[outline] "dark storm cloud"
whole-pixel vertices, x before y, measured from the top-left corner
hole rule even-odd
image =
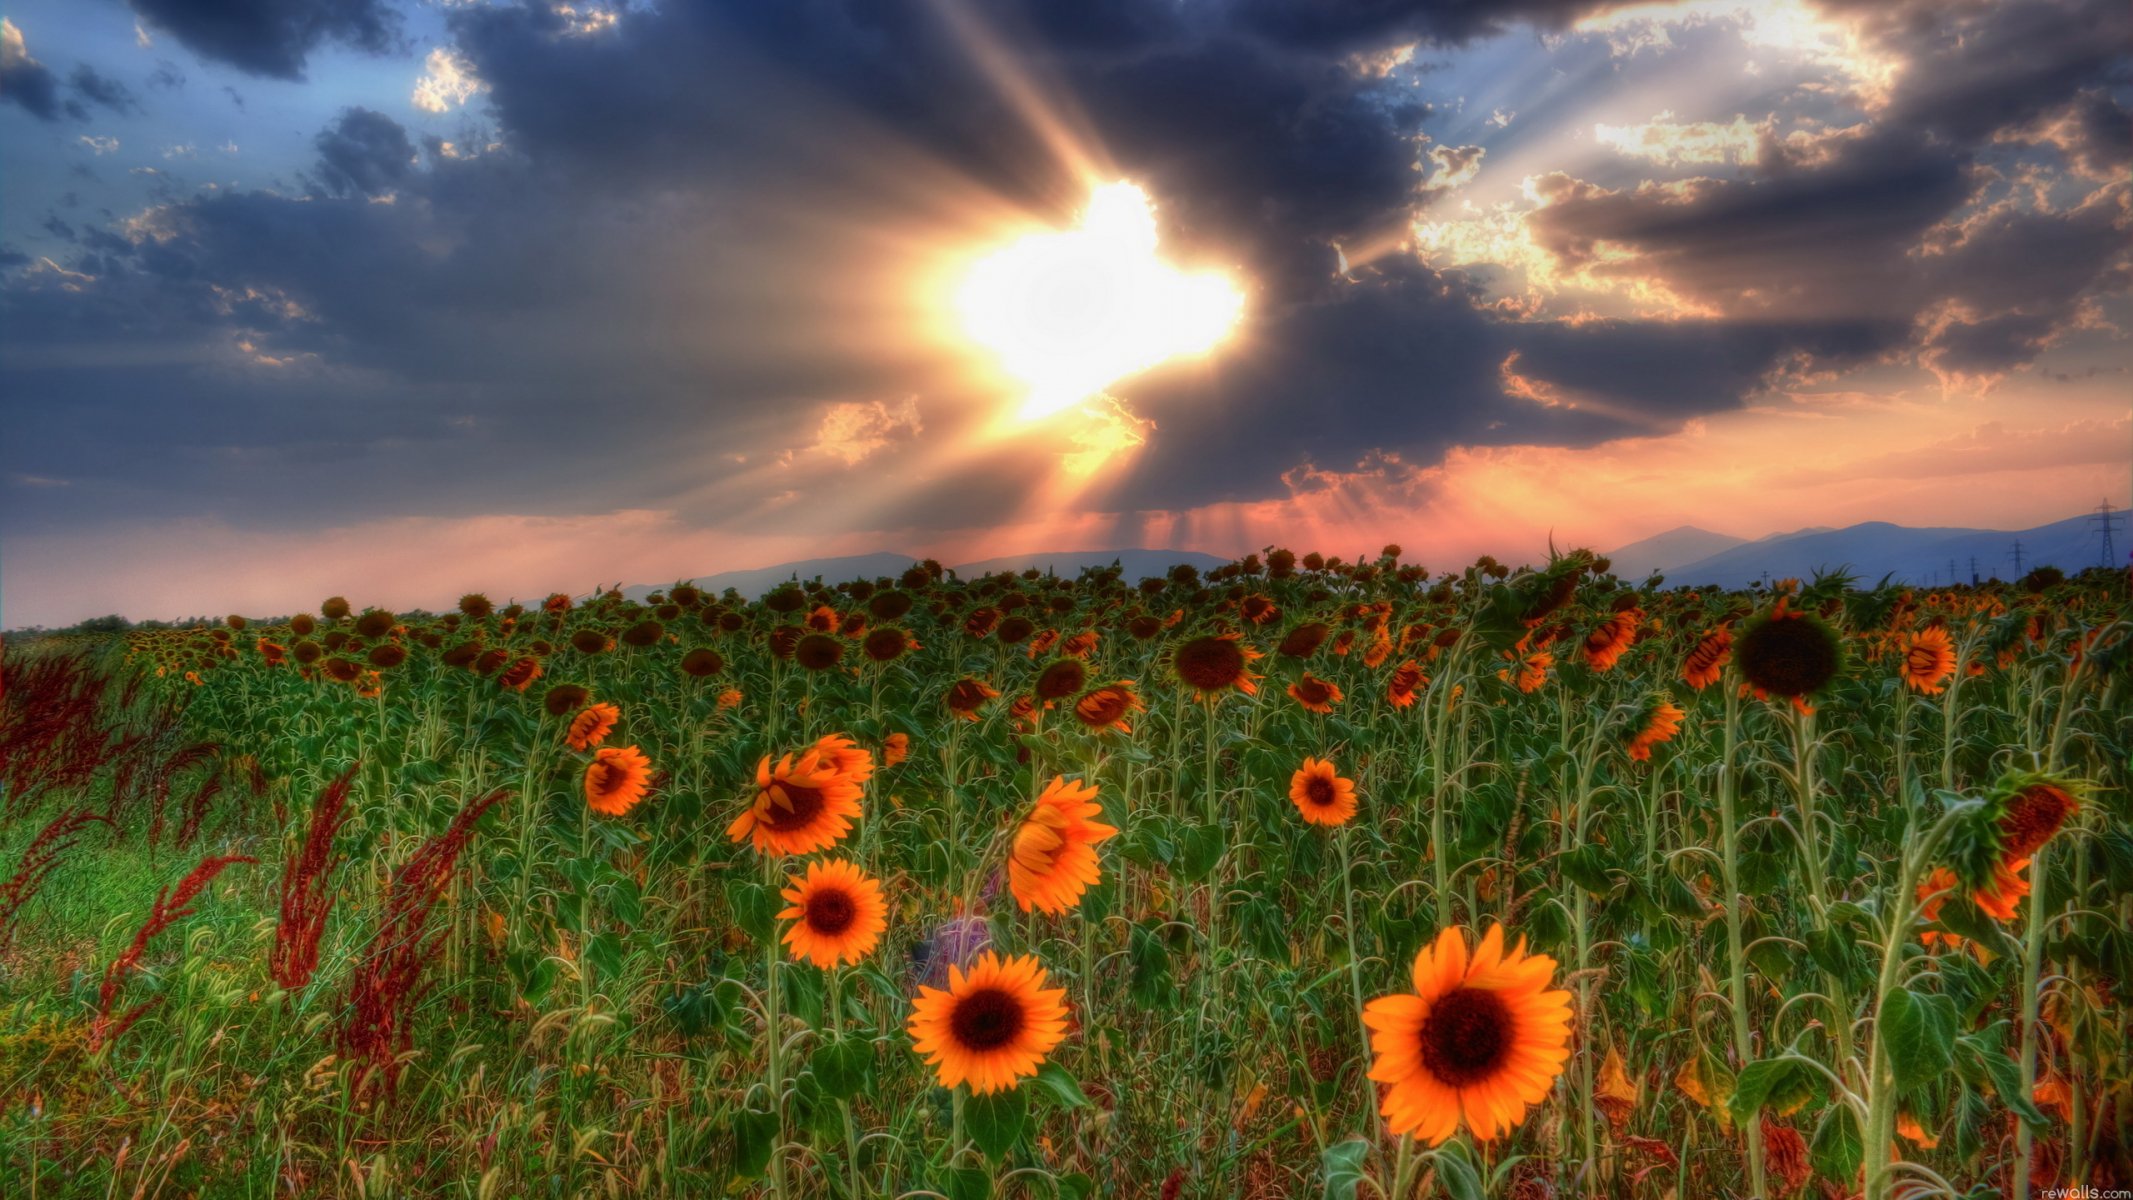
[[[1858,136],[1830,135],[1809,148],[1766,137],[1759,171],[1740,178],[1700,180],[1670,188],[1603,189],[1557,174],[1540,182],[1546,203],[1527,222],[1537,241],[1566,265],[1591,263],[1601,242],[1639,255],[1602,270],[1660,278],[1677,291],[1735,314],[1844,315],[1871,322],[1918,324],[1916,350],[1925,361],[1975,372],[2000,371],[2029,361],[2075,316],[2085,295],[2127,287],[2127,217],[2123,195],[2096,194],[2091,201],[2059,212],[1992,208],[2007,188],[1994,163],[1995,137],[2062,121],[2072,140],[2066,154],[2084,169],[2125,159],[2107,145],[2124,112],[2104,89],[2128,81],[2133,10],[2115,0],[2032,0],[1956,7],[1922,2],[1860,6],[1878,49],[1901,63],[1895,91]]]
[[[347,110],[314,140],[319,152],[318,174],[326,190],[335,195],[381,195],[405,183],[415,169],[415,147],[402,126],[385,115],[359,107]]]
[[[202,58],[219,61],[254,75],[293,80],[302,78],[307,57],[325,43],[340,44],[378,55],[401,49],[401,13],[386,0],[129,0],[132,8],[150,29],[169,34]]]
[[[0,43],[0,101],[15,103],[34,116],[47,121],[57,119],[59,82],[50,70],[30,55],[19,31],[10,26],[11,37]]]

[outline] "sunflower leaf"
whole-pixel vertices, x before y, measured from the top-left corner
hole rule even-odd
[[[824,1092],[834,1099],[848,1100],[865,1087],[873,1064],[873,1048],[871,1042],[851,1037],[841,1037],[834,1040],[826,1041],[816,1049],[811,1059],[811,1067]]]
[[[1897,1084],[1906,1089],[1923,1086],[1953,1067],[1957,1017],[1955,1003],[1946,995],[1917,993],[1905,988],[1890,993],[1882,1003],[1879,1028]]]
[[[978,1148],[990,1159],[998,1161],[1019,1142],[1027,1124],[1028,1112],[1028,1094],[1018,1086],[984,1095],[973,1095],[966,1102],[964,1111],[966,1127]]]
[[[1073,1076],[1057,1063],[1045,1062],[1032,1083],[1039,1089],[1038,1097],[1048,1100],[1061,1108],[1070,1109],[1092,1107],[1092,1103]]]
[[[1325,1200],[1354,1200],[1359,1185],[1363,1178],[1363,1162],[1370,1149],[1369,1143],[1359,1138],[1350,1138],[1327,1147],[1321,1156],[1325,1187],[1324,1194]]]
[[[734,1164],[737,1172],[748,1179],[760,1176],[767,1167],[780,1135],[780,1121],[775,1113],[742,1110],[735,1115],[731,1129],[734,1145]]]

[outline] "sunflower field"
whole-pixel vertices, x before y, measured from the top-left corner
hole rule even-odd
[[[1737,592],[1622,582],[1592,553],[1431,574],[1392,548],[1358,563],[1271,550],[1204,574],[956,577],[929,562],[877,582],[785,584],[760,599],[676,587],[397,614],[329,598],[315,614],[10,642],[0,691],[0,1193],[8,1197],[1253,1197],[2022,1197],[2133,1189],[2133,826],[2127,804],[2133,634],[2120,573],[1924,592],[1836,575]]]

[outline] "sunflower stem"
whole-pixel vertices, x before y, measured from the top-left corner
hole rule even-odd
[[[1371,1045],[1368,1027],[1364,1019],[1364,1002],[1361,978],[1361,962],[1358,955],[1355,933],[1355,910],[1352,853],[1350,845],[1352,822],[1343,824],[1336,839],[1341,859],[1345,914],[1343,928],[1346,944],[1350,981],[1359,1038],[1366,1109],[1370,1114],[1374,1137],[1383,1137],[1383,1120],[1378,1108],[1376,1092],[1368,1077],[1371,1058]]]
[[[2049,845],[2039,848],[2031,858],[2032,891],[2023,947],[2022,980],[2018,993],[2021,998],[2020,1016],[2019,1091],[2026,1098],[2034,1095],[2038,1045],[2037,1029],[2044,934],[2049,921],[2046,898],[2050,877],[2047,868]],[[2011,1196],[2029,1196],[2034,1132],[2028,1121],[2017,1121],[2016,1154],[2013,1169]]]
[[[1738,1070],[1754,1060],[1754,1049],[1749,1020],[1739,878],[1739,846],[1737,813],[1737,769],[1740,716],[1738,691],[1723,680],[1721,686],[1726,687],[1723,743],[1718,785],[1722,844],[1722,869],[1728,944],[1728,990]],[[1760,1121],[1750,1119],[1745,1127],[1746,1153],[1752,1196],[1767,1196]]]

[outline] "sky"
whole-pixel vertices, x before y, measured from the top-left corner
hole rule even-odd
[[[1687,523],[1743,537],[1869,520],[2018,530],[2128,499],[2133,446],[2133,9],[2120,0],[1428,0],[848,0],[487,3],[469,0],[10,0],[0,27],[0,626],[307,608],[338,592],[365,604],[434,608],[471,589],[520,598],[882,549],[955,561],[1019,552],[1148,546],[1236,555],[1274,544],[1353,556],[1393,541],[1429,567],[1618,545]]]

